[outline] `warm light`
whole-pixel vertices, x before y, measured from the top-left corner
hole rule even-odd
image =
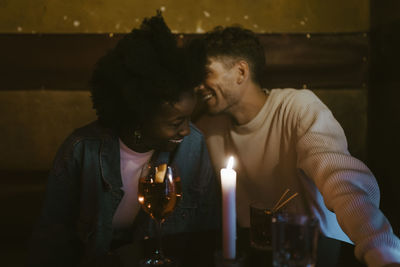
[[[228,169],[232,169],[233,167],[234,160],[233,156],[231,156],[228,161],[227,168]]]
[[[144,202],[144,197],[143,196],[139,196],[138,199],[139,203],[143,204]]]

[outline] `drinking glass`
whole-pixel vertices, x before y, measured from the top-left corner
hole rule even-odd
[[[181,183],[180,178],[177,173],[176,167],[173,167],[166,164],[161,164],[157,166],[153,164],[146,164],[142,170],[141,176],[139,180],[138,193],[138,200],[144,211],[148,213],[155,222],[156,228],[156,235],[158,246],[151,257],[146,259],[141,262],[141,266],[172,266],[174,261],[164,256],[162,249],[161,234],[161,227],[167,216],[171,214],[182,197]]]
[[[302,214],[288,213],[278,213],[273,215],[272,220],[272,237],[273,259],[273,267],[313,267],[316,263],[317,247],[319,231],[317,219]]]
[[[256,202],[250,203],[250,243],[253,248],[260,250],[271,250],[272,248],[271,242],[272,242],[271,226],[272,216],[273,214],[271,210],[267,208],[262,203]]]

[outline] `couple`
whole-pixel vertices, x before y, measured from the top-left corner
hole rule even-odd
[[[137,199],[137,185],[141,167],[153,157],[171,157],[180,170],[183,195],[182,201],[165,222],[163,233],[166,239],[176,237],[165,248],[169,254],[181,259],[182,266],[212,266],[211,260],[200,256],[215,250],[215,234],[220,227],[220,185],[216,176],[230,154],[236,158],[238,175],[237,186],[237,219],[240,227],[249,227],[249,205],[251,201],[261,201],[272,206],[287,187],[300,194],[286,207],[290,211],[306,213],[318,217],[322,235],[354,244],[356,257],[370,266],[400,266],[400,240],[393,233],[389,222],[379,209],[379,188],[373,175],[364,164],[349,154],[343,130],[325,105],[309,90],[280,89],[268,90],[262,88],[261,83],[265,62],[264,50],[253,32],[237,27],[217,28],[183,48],[178,48],[175,40],[160,14],[154,17],[144,20],[140,28],[127,35],[97,63],[92,79],[92,101],[98,117],[97,121],[74,131],[60,148],[49,176],[45,202],[42,214],[31,243],[31,266],[75,266],[116,264],[120,257],[116,254],[128,244],[142,258],[148,238],[154,236],[149,217],[141,211]],[[202,133],[189,120],[195,106],[195,91],[210,113],[195,122]]]

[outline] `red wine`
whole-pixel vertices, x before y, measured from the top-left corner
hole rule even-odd
[[[138,196],[139,203],[141,204],[144,211],[148,213],[153,219],[159,222],[163,222],[167,216],[171,214],[182,197],[181,186],[181,182],[179,177],[176,177],[172,183],[166,178],[163,183],[156,183],[153,179],[149,179],[145,177],[141,177],[139,181]]]

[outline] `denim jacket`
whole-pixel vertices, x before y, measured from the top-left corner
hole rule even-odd
[[[112,131],[101,127],[96,121],[86,126],[76,130],[68,137],[59,150],[56,156],[53,167],[49,175],[44,206],[38,225],[33,235],[30,252],[31,266],[76,266],[85,261],[89,261],[103,256],[110,251],[111,241],[121,235],[136,240],[145,239],[153,236],[151,220],[142,210],[137,216],[130,232],[116,232],[112,226],[113,216],[123,196],[120,168],[120,149],[118,136]],[[163,234],[168,235],[189,232],[199,232],[218,228],[220,219],[218,187],[203,136],[195,127],[191,125],[191,134],[185,137],[175,154],[174,161],[180,172],[183,197],[174,212],[168,217],[163,225]],[[160,153],[158,161],[162,162],[166,160],[166,153]]]

